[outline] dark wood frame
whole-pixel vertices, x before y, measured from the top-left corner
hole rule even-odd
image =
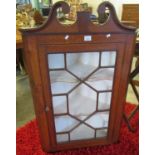
[[[56,17],[56,11],[60,6],[65,14],[69,12],[69,6],[64,2],[57,2],[52,8],[50,12],[48,20],[41,26],[37,28],[27,29],[21,29],[24,45],[24,55],[27,68],[30,80],[37,121],[40,133],[40,137],[43,150],[47,152],[51,152],[68,149],[92,146],[99,145],[103,145],[113,143],[118,141],[120,128],[123,114],[123,111],[126,94],[128,83],[128,78],[130,70],[133,53],[135,45],[135,41],[136,37],[134,28],[129,28],[121,24],[118,19],[114,8],[112,4],[108,2],[104,2],[100,5],[98,9],[98,13],[104,13],[106,8],[110,9],[110,14],[107,22],[101,25],[99,24],[93,24],[90,20],[90,12],[77,12],[77,21],[72,25],[68,25],[68,26],[60,24]],[[106,138],[87,140],[80,140],[72,142],[59,144],[56,143],[53,111],[51,102],[51,95],[50,90],[46,55],[51,51],[57,52],[61,51],[65,53],[69,51],[72,52],[79,52],[99,50],[100,51],[105,49],[112,50],[116,50],[117,54],[114,82],[112,98],[112,102],[110,110],[110,115],[108,137]],[[91,35],[92,41],[88,42],[84,41],[84,35]],[[66,35],[70,35],[68,39],[64,39]]]

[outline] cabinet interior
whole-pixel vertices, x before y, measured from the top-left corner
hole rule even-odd
[[[57,143],[85,139],[89,139],[102,138],[107,136],[108,132],[108,126],[112,94],[113,83],[115,67],[116,59],[116,51],[103,51],[99,52],[93,52],[73,53],[69,52],[65,53],[58,53],[48,52],[51,53],[47,55],[48,62],[49,76],[51,87],[52,104],[53,108],[55,125],[56,137]]]

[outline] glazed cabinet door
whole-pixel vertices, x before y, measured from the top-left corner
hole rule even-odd
[[[47,118],[49,129],[49,137],[51,141],[51,148],[54,150],[60,150],[66,148],[73,148],[80,144],[80,146],[88,146],[102,144],[107,144],[115,141],[114,137],[117,137],[119,125],[117,123],[121,118],[117,112],[123,107],[122,103],[119,103],[119,89],[121,85],[121,79],[124,50],[124,44],[120,43],[105,44],[85,44],[55,45],[39,45],[39,54],[40,68],[45,102]]]

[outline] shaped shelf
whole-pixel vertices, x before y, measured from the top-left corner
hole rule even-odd
[[[113,83],[114,69],[115,68],[101,68],[92,75],[89,78],[86,82],[86,83],[90,85],[98,91],[111,90],[112,90]]]
[[[50,71],[49,75],[50,73],[51,89],[53,94],[59,94],[68,93],[68,91],[69,91],[75,87],[79,82],[80,81],[66,71],[64,70],[59,71],[59,70],[57,71]]]

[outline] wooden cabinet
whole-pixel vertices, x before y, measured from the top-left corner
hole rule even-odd
[[[139,4],[123,4],[122,17],[122,21],[126,21],[126,24],[128,21],[128,25],[134,26],[138,28],[139,26]]]
[[[116,16],[114,8],[111,3],[107,2],[102,3],[99,7],[99,13],[103,13],[105,11],[105,7],[109,8],[110,14],[106,24],[98,25],[92,23],[90,19],[90,12],[77,12],[77,21],[72,25],[61,25],[57,19],[56,13],[58,8],[61,7],[64,13],[69,13],[69,6],[64,2],[58,2],[53,6],[48,19],[45,24],[38,28],[21,30],[23,35],[25,57],[29,75],[34,103],[37,121],[40,134],[40,138],[43,150],[49,152],[59,151],[61,150],[100,145],[110,144],[118,141],[126,93],[130,68],[135,42],[135,30],[130,28],[124,27],[120,24]]]

